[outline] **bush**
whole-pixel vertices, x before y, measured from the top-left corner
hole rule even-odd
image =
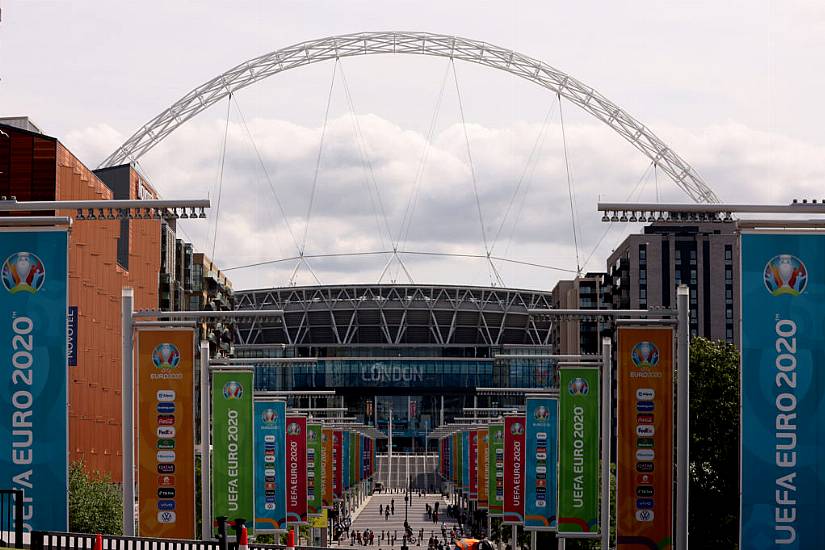
[[[123,506],[121,489],[118,485],[112,482],[109,474],[102,474],[96,471],[89,475],[83,461],[74,461],[69,468],[69,527],[71,532],[86,533],[99,533],[113,535],[122,535],[122,526]]]

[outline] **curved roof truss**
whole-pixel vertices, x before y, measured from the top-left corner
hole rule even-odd
[[[591,87],[543,62],[519,53],[484,42],[454,36],[417,32],[366,32],[317,39],[296,44],[246,61],[194,89],[144,125],[102,163],[100,167],[114,166],[130,160],[136,160],[184,123],[229,94],[280,72],[318,62],[345,57],[387,53],[426,55],[462,60],[505,71],[542,86],[563,97],[606,124],[654,162],[695,202],[719,203],[717,196],[693,168],[644,125]]]

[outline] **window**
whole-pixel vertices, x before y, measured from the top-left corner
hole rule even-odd
[[[725,297],[726,299],[731,300],[732,298],[732,289],[728,288],[725,291]]]
[[[646,284],[647,275],[646,270],[647,269],[640,269],[639,274],[640,283],[645,284]]]
[[[646,262],[646,245],[640,245],[639,248],[639,261],[642,262]]]
[[[691,269],[690,274],[690,284],[692,285],[696,285],[697,283],[697,272],[695,269]]]
[[[640,289],[639,293],[639,297],[641,301],[646,301],[647,297],[647,290],[645,289]]]
[[[731,328],[727,328],[726,331],[726,339],[729,341],[727,342],[732,342],[733,338],[733,329]]]
[[[732,281],[732,269],[729,267],[728,266],[725,270],[725,281]]]
[[[733,313],[731,308],[727,308],[726,311],[726,319],[732,319],[733,317]]]
[[[725,248],[724,254],[724,258],[726,262],[731,262],[732,260],[732,246],[730,245],[726,245]]]

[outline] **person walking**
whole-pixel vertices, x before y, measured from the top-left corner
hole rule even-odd
[[[382,515],[383,515],[383,508],[382,504],[379,504],[379,516]]]
[[[391,499],[391,512],[393,516],[394,514],[394,499]]]

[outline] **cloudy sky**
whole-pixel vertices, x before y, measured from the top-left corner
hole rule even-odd
[[[423,56],[371,56],[317,64],[279,74],[233,95],[188,122],[139,160],[143,171],[165,198],[212,198],[211,219],[185,223],[182,234],[228,269],[237,288],[323,283],[408,282],[491,285],[547,289],[577,268],[603,271],[605,258],[631,228],[604,225],[595,210],[596,200],[682,201],[688,198],[643,156],[605,125],[544,89],[509,74],[464,63]],[[693,166],[724,202],[787,202],[796,197],[825,198],[825,69],[825,3],[810,1],[557,2],[401,1],[118,2],[114,1],[53,2],[0,0],[0,116],[28,115],[49,134],[57,137],[92,168],[142,125],[193,88],[246,60],[306,40],[361,31],[411,30],[457,35],[492,43],[541,60],[595,88],[646,125]],[[574,189],[575,242],[567,179]],[[462,254],[470,257],[435,256],[418,253]],[[384,251],[400,249],[400,262]],[[496,271],[483,257],[490,250]],[[303,250],[306,265],[293,260]]]

